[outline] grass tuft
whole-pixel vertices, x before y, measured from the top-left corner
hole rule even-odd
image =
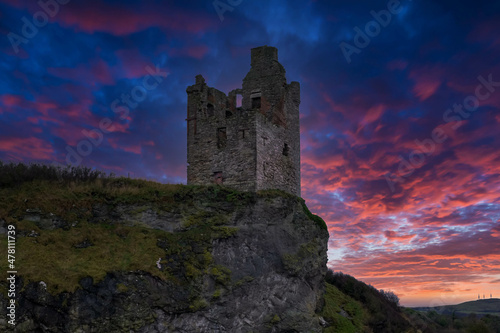
[[[351,333],[364,332],[364,323],[366,320],[367,315],[364,310],[362,304],[343,293],[336,287],[326,282],[325,305],[320,315],[332,326],[327,327],[324,331],[326,333],[340,332],[347,333]]]
[[[309,218],[313,221],[322,229],[328,231],[328,228],[324,220],[319,216],[311,213],[303,199],[301,199],[301,203],[304,210],[304,211]]]

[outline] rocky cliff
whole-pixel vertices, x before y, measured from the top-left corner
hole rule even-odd
[[[302,199],[276,191],[245,193],[218,187],[202,187],[160,184],[124,179],[114,179],[83,184],[65,184],[43,181],[26,183],[14,188],[1,189],[0,217],[1,251],[6,254],[6,234],[8,225],[16,226],[16,330],[20,332],[322,332],[318,314],[322,307],[326,269],[328,232],[323,221],[310,213]],[[8,304],[7,283],[2,278],[0,298],[0,332],[12,330],[5,312]],[[9,269],[4,262],[0,266],[3,273]]]

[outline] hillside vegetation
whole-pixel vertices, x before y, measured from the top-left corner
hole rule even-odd
[[[0,243],[0,251],[6,252],[7,244],[5,235],[8,224],[16,227],[16,246],[17,292],[19,331],[38,331],[44,326],[52,332],[113,332],[242,331],[270,332],[275,331],[321,331],[320,320],[316,312],[322,304],[328,235],[324,221],[310,212],[301,198],[276,190],[262,191],[255,193],[237,191],[221,186],[194,186],[161,184],[149,181],[117,177],[86,168],[68,168],[63,170],[42,165],[0,164]],[[0,317],[5,318],[7,281],[0,281]],[[1,261],[0,269],[7,272],[7,262]],[[0,331],[6,331],[5,322],[0,321]]]
[[[167,270],[158,270],[154,261],[166,255],[177,257],[177,265],[186,266],[186,274],[191,277],[207,272],[216,272],[223,275],[223,269],[215,267],[208,249],[214,240],[228,237],[236,232],[235,227],[225,226],[229,218],[228,213],[206,210],[190,215],[186,213],[196,204],[208,205],[212,202],[227,202],[227,212],[234,206],[242,207],[255,202],[258,197],[270,197],[283,196],[296,199],[302,206],[305,214],[323,228],[327,227],[322,219],[310,213],[303,200],[280,191],[264,191],[257,193],[245,193],[218,186],[207,187],[166,184],[143,180],[118,177],[84,167],[70,167],[63,169],[37,164],[4,164],[0,163],[0,217],[0,222],[15,225],[18,238],[18,251],[16,261],[22,268],[22,276],[26,283],[30,281],[44,281],[50,293],[73,292],[79,287],[79,280],[88,275],[98,282],[110,271],[144,271],[164,279],[175,279]],[[162,214],[162,212],[173,212],[186,216],[182,224],[183,232],[174,233],[149,227],[140,223],[130,223],[146,214]],[[134,205],[127,223],[113,223],[109,218],[95,219],[96,206],[106,210],[122,205]],[[0,261],[0,270],[7,271],[8,261]],[[169,246],[166,253],[158,243],[158,239]],[[3,236],[0,242],[0,249],[6,249],[6,240]],[[193,247],[201,248],[202,257],[192,251]]]
[[[397,297],[386,292],[378,290],[346,274],[329,271],[326,276],[327,290],[325,297],[325,306],[322,313],[323,317],[332,325],[323,332],[352,333],[356,332],[371,333],[494,333],[500,333],[500,316],[493,314],[498,314],[500,310],[498,299],[475,301],[455,305],[432,308],[422,308],[412,309],[398,306]]]
[[[35,310],[38,302],[52,302],[51,306],[59,307],[59,315],[73,311],[69,306],[78,307],[80,295],[90,293],[89,285],[94,285],[92,293],[106,292],[119,300],[148,298],[171,310],[180,328],[194,322],[190,314],[220,306],[220,311],[230,310],[225,302],[235,297],[235,304],[241,304],[240,295],[260,297],[268,292],[253,292],[257,287],[267,288],[257,275],[264,267],[271,268],[271,273],[295,281],[302,278],[304,287],[314,279],[317,286],[325,284],[324,302],[313,312],[325,333],[500,333],[500,317],[491,315],[500,308],[497,300],[464,303],[456,306],[419,310],[400,308],[397,296],[390,292],[380,291],[346,274],[328,271],[324,283],[320,262],[327,254],[316,239],[326,231],[326,224],[321,218],[311,213],[302,199],[279,191],[264,191],[256,193],[239,192],[220,186],[193,186],[164,184],[143,180],[118,177],[85,167],[60,169],[38,164],[6,164],[0,163],[0,232],[9,224],[16,225],[17,239],[16,265],[20,268],[22,296],[31,308],[25,311],[27,319]],[[98,326],[114,320],[120,329],[131,329],[154,322],[157,315],[146,303],[142,308],[147,317],[131,318],[128,312],[102,319]],[[304,323],[303,317],[276,312],[265,316],[267,329],[298,327]],[[229,250],[249,256],[245,243],[253,237],[255,244],[251,248],[257,251],[248,263],[236,261],[225,253]],[[284,217],[300,215],[309,223],[283,226]],[[292,233],[297,234],[271,250],[264,236],[274,240]],[[159,283],[167,294],[171,291],[172,299],[160,300],[151,287]],[[268,225],[262,228],[245,218],[255,214]],[[50,315],[41,312],[35,321],[27,321],[27,331],[35,327],[36,320],[42,321]],[[0,283],[0,299],[6,297],[6,281]],[[0,251],[6,252],[6,238],[0,237]],[[291,287],[287,284],[276,296],[278,300]],[[65,316],[58,319],[58,325],[69,325]],[[82,318],[82,323],[70,323],[82,328],[90,318]],[[7,261],[0,261],[0,270],[7,271]],[[300,244],[305,234],[311,233],[308,241]],[[225,248],[214,252],[214,243]],[[97,312],[107,313],[111,307],[104,307]],[[127,309],[128,305],[115,305],[116,309]],[[309,277],[313,265],[317,271]],[[45,321],[44,326],[57,325]],[[269,234],[276,228],[276,236]],[[41,291],[40,280],[45,289]]]
[[[327,291],[325,298],[326,305],[323,311],[323,316],[328,322],[333,323],[331,327],[326,329],[325,332],[332,332],[352,333],[356,332],[391,333],[414,333],[418,332],[417,328],[399,306],[397,296],[389,292],[380,291],[375,288],[360,281],[349,275],[338,272],[335,273],[330,270],[326,275]]]
[[[137,223],[114,223],[109,219],[95,220],[96,206],[106,210],[110,207],[131,204],[135,208],[129,213],[132,221],[151,209],[157,212],[166,211],[192,205],[194,200],[206,197],[224,200],[251,200],[251,198],[225,189],[191,187],[180,185],[161,184],[149,181],[124,178],[115,178],[104,173],[86,168],[73,168],[60,175],[55,168],[38,165],[19,165],[0,165],[0,198],[0,222],[16,225],[17,241],[17,252],[16,261],[25,283],[43,281],[50,293],[73,292],[80,286],[80,279],[90,277],[98,283],[111,271],[143,271],[166,280],[176,280],[175,274],[171,274],[171,270],[158,270],[155,261],[166,255],[178,257],[177,265],[185,266],[189,277],[195,277],[206,272],[222,275],[224,270],[215,266],[208,250],[213,240],[228,237],[235,232],[234,228],[224,225],[228,217],[218,213],[201,213],[190,217],[184,222],[185,232],[173,233],[156,229]],[[193,242],[201,249],[202,257],[192,252]],[[0,261],[0,269],[6,272],[8,262]],[[159,240],[168,245],[168,252],[158,246]],[[6,239],[0,239],[0,248],[6,249]]]

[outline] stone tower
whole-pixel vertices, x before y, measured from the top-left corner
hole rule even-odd
[[[243,191],[256,191],[266,189],[280,189],[300,197],[300,129],[299,120],[300,84],[296,81],[287,85],[284,68],[278,61],[277,49],[273,47],[263,46],[251,50],[251,69],[243,80],[242,89],[236,89],[227,94],[208,86],[201,75],[197,75],[195,84],[187,88],[188,99],[187,114],[187,184],[204,185],[217,183]]]

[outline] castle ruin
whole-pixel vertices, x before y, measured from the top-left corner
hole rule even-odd
[[[243,80],[242,89],[231,90],[228,95],[207,85],[202,75],[197,75],[195,84],[187,88],[188,99],[187,110],[187,183],[194,185],[220,184],[243,191],[256,191],[266,189],[280,189],[300,197],[300,129],[299,120],[300,84],[296,81],[287,85],[284,68],[278,61],[277,49],[273,47],[263,46],[251,49],[251,69]]]

